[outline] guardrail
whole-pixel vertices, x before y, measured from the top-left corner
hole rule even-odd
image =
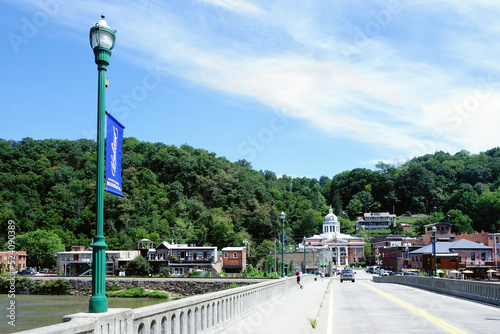
[[[218,333],[229,326],[252,314],[258,307],[287,293],[298,286],[295,277],[288,277],[279,279],[202,295],[195,296],[159,304],[133,309],[111,309],[105,313],[79,313],[63,317],[63,323],[17,333],[28,334],[91,334],[118,333],[123,334],[165,334]],[[314,279],[314,275],[303,275],[302,280],[306,282]]]
[[[492,304],[500,306],[500,283],[484,282],[451,279],[430,277],[414,276],[374,276],[372,281],[380,283],[393,283],[406,285],[455,296]]]

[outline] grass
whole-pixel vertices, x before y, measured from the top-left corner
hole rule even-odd
[[[317,320],[312,318],[307,318],[313,329],[314,328],[315,328],[317,324]]]
[[[107,297],[113,297],[134,298],[169,298],[169,294],[165,292],[161,291],[146,291],[144,287],[139,287],[137,288],[133,288],[125,290],[115,291],[108,291],[105,293]]]
[[[330,280],[324,293],[316,318],[307,318],[312,328],[316,328],[317,324],[317,318],[321,309],[323,306],[324,300],[327,294],[330,287],[330,284],[333,282]]]

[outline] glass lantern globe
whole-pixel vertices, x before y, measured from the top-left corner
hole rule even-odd
[[[92,27],[90,31],[90,42],[92,49],[99,47],[105,48],[109,50],[113,49],[116,35],[116,31],[111,29],[107,24],[104,19],[104,15],[102,15],[101,20]]]

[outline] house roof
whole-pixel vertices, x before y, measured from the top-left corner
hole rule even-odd
[[[481,244],[464,239],[460,239],[460,240],[452,242],[436,242],[436,254],[442,254],[453,253],[457,250],[463,249],[472,250],[492,250],[492,248]],[[410,252],[410,254],[427,254],[432,253],[432,244],[425,246]]]
[[[243,251],[244,248],[245,250],[245,247],[226,247],[221,250],[223,251]]]

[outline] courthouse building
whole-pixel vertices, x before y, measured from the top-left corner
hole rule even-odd
[[[333,212],[331,206],[329,212],[325,217],[321,234],[312,236],[306,238],[306,251],[317,250],[321,253],[320,260],[332,261],[334,265],[346,266],[354,262],[359,262],[364,256],[364,238],[344,234],[340,232],[340,224],[337,217]],[[303,252],[303,244],[302,243],[297,247]]]

